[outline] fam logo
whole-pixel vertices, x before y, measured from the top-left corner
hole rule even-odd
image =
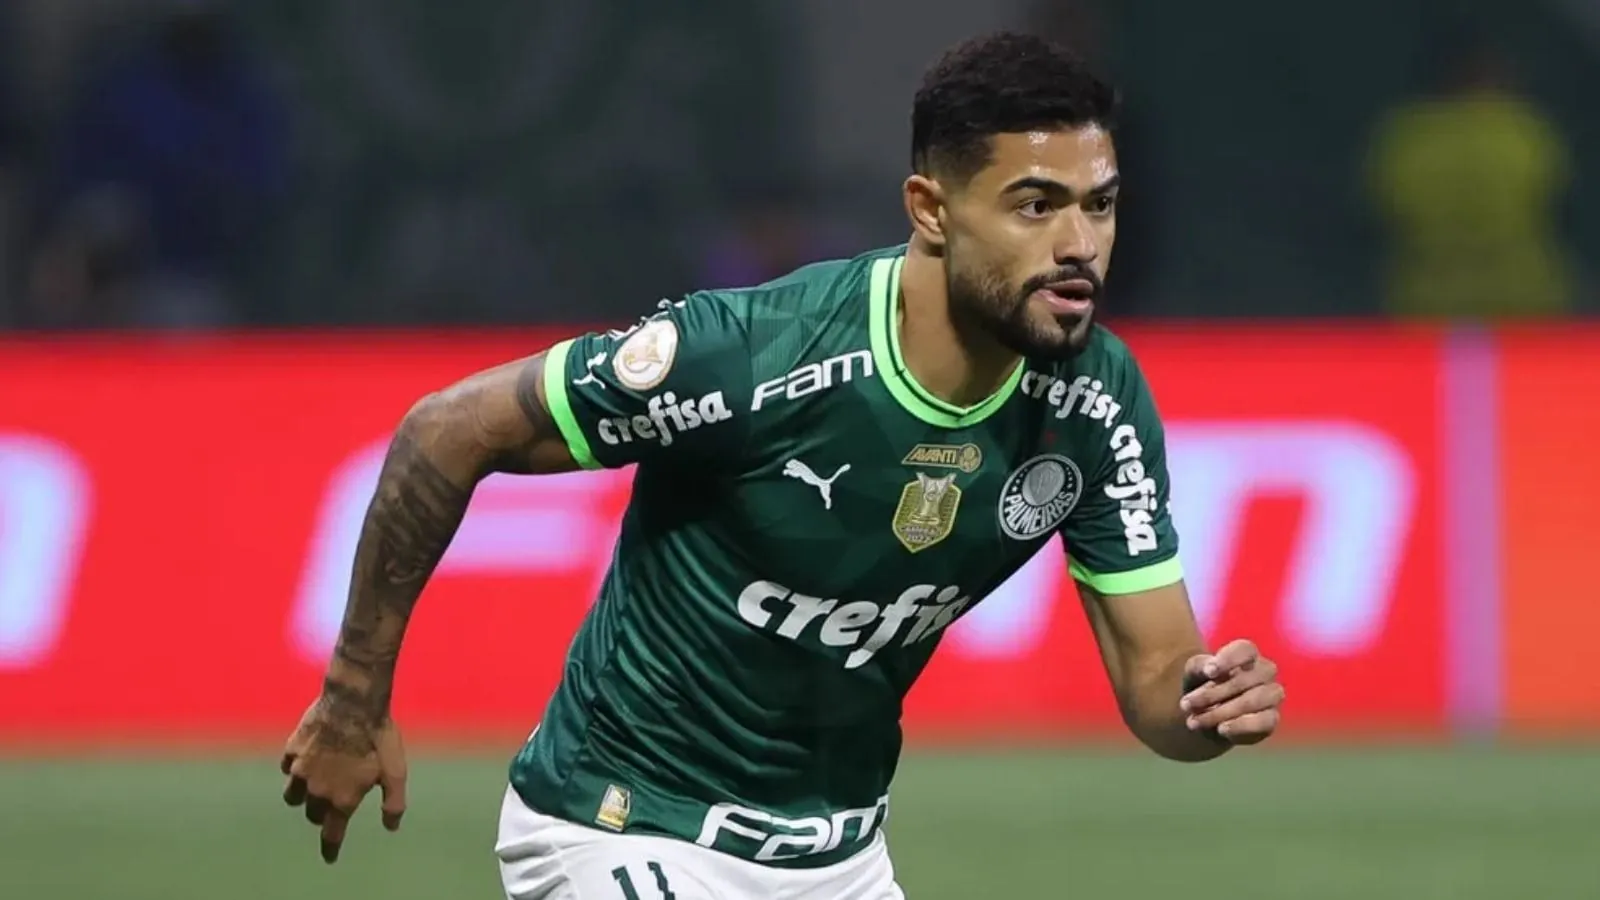
[[[1082,472],[1070,458],[1057,454],[1042,454],[1027,461],[1009,476],[1002,489],[998,505],[998,515],[1003,532],[1013,539],[1027,541],[1048,535],[1062,523],[1081,497],[1083,484]]]

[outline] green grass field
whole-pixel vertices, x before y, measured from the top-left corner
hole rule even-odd
[[[895,794],[888,834],[910,900],[1041,898],[1336,900],[1507,900],[1600,898],[1600,753],[1594,748],[1512,751],[1420,750],[1325,752],[1262,749],[1203,766],[1181,766],[1138,755],[1033,751],[1001,754],[918,754],[906,760]],[[84,759],[0,761],[0,896],[9,900],[315,900],[321,898],[490,900],[501,896],[490,845],[504,776],[502,758],[421,756],[413,759],[412,810],[400,835],[382,833],[368,809],[335,868],[319,862],[315,831],[281,802],[274,760],[205,759],[125,762]]]

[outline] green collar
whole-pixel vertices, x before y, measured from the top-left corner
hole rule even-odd
[[[871,351],[877,368],[890,393],[905,410],[924,422],[940,428],[959,429],[978,424],[995,413],[1016,392],[1026,367],[1020,359],[1003,386],[986,399],[972,406],[960,407],[936,397],[917,382],[903,360],[900,345],[899,315],[901,298],[899,278],[906,258],[902,256],[875,260],[871,272],[869,307]]]

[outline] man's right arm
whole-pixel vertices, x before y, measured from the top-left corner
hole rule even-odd
[[[626,331],[587,334],[554,345],[540,355],[480,372],[417,402],[403,418],[390,443],[358,540],[345,614],[320,695],[288,741],[280,767],[288,779],[283,798],[321,829],[323,859],[336,860],[350,816],[373,785],[384,788],[384,825],[397,829],[405,806],[403,749],[389,712],[398,657],[414,606],[459,528],[477,483],[491,473],[539,474],[650,463],[689,464],[684,470],[723,475],[739,464],[750,384],[750,351],[742,319],[716,297],[703,297],[675,304]]]
[[[750,349],[740,317],[713,296],[696,296],[666,308],[627,331],[584,334],[530,358],[483,371],[417,402],[404,418],[391,443],[359,538],[345,616],[325,681],[324,698],[354,730],[387,716],[400,646],[412,609],[460,524],[476,484],[491,473],[542,474],[644,463],[692,460],[700,471],[724,471],[736,463],[743,439],[750,385]]]
[[[391,441],[360,533],[343,624],[326,675],[323,693],[334,719],[349,723],[348,739],[358,742],[365,739],[365,727],[387,717],[400,646],[415,603],[460,525],[476,484],[495,472],[535,474],[571,471],[578,467],[548,410],[544,384],[545,353],[478,373],[416,402],[402,420]]]

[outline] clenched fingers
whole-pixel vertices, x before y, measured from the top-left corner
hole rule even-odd
[[[1279,724],[1281,713],[1274,708],[1244,715],[1221,724],[1218,729],[1220,735],[1233,744],[1246,745],[1256,743],[1271,735]]]
[[[296,759],[296,755],[292,753],[285,753],[282,757],[280,763],[280,772],[287,777],[282,797],[288,806],[299,806],[305,801],[306,793],[306,781],[294,771]]]
[[[1223,677],[1237,669],[1248,668],[1256,664],[1260,657],[1259,649],[1252,641],[1242,639],[1229,642],[1216,653],[1205,669],[1205,675],[1212,679]]]
[[[1180,701],[1181,708],[1190,715],[1198,715],[1241,696],[1259,686],[1273,682],[1278,675],[1276,665],[1269,660],[1259,660],[1239,668],[1223,680],[1206,682],[1183,696]]]
[[[378,781],[382,797],[381,816],[384,827],[391,832],[398,830],[407,806],[406,789],[408,771],[405,759],[403,743],[398,729],[389,728],[380,735],[379,750],[380,771]]]
[[[396,831],[400,828],[402,818],[406,809],[405,776],[401,774],[384,778],[380,783],[382,794],[381,814],[384,827],[391,832]]]
[[[1225,737],[1231,733],[1223,726],[1254,714],[1275,710],[1281,705],[1285,695],[1282,685],[1274,683],[1255,685],[1241,694],[1221,704],[1191,715],[1187,719],[1188,727],[1195,730],[1217,728]]]
[[[307,793],[307,782],[299,776],[291,775],[287,780],[282,797],[288,806],[299,806],[306,801]]]
[[[324,824],[332,807],[331,803],[325,798],[310,794],[306,799],[304,807],[305,818],[312,824],[320,826]]]
[[[331,864],[337,861],[345,836],[349,820],[349,813],[339,810],[330,808],[321,824],[320,841],[322,858],[327,863]]]

